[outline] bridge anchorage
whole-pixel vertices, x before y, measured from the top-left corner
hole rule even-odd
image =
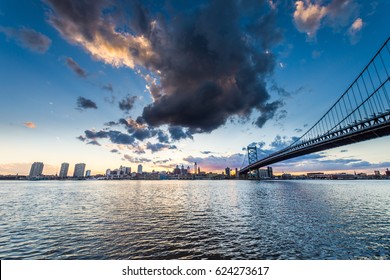
[[[363,70],[347,89],[326,113],[305,133],[297,140],[289,146],[262,159],[253,161],[254,156],[253,147],[251,148],[252,158],[248,160],[249,164],[245,167],[239,170],[239,176],[251,174],[249,177],[258,176],[258,169],[281,161],[312,153],[372,139],[390,135],[390,78],[389,74],[390,62],[390,36]]]

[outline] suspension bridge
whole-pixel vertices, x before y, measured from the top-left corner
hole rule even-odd
[[[239,170],[239,176],[254,172],[258,172],[258,169],[278,162],[308,154],[338,147],[389,135],[390,135],[390,87],[389,82],[390,54],[389,37],[367,65],[347,89],[326,113],[305,133],[297,140],[287,147],[279,151],[261,159],[257,159],[257,147],[248,147],[248,165]]]

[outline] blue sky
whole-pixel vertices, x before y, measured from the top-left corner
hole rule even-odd
[[[195,161],[205,171],[219,171],[227,167],[240,168],[245,158],[244,146],[256,142],[263,156],[283,147],[317,121],[347,88],[389,36],[390,25],[386,12],[390,10],[390,1],[354,1],[350,0],[314,1],[150,1],[91,1],[84,3],[77,1],[44,0],[40,1],[1,1],[0,6],[0,84],[2,101],[0,107],[0,174],[27,174],[32,161],[44,161],[44,174],[56,174],[62,162],[76,163],[85,162],[94,175],[124,165],[136,169],[137,164],[144,164],[144,170],[169,170],[178,164],[191,167]],[[370,171],[390,167],[390,159],[386,150],[390,137],[383,138],[331,150],[273,165],[276,172],[296,172],[345,170]]]

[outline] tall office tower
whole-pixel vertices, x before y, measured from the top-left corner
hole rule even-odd
[[[29,177],[37,177],[42,175],[44,165],[43,162],[34,162],[31,167],[29,175]]]
[[[87,170],[85,175],[86,177],[90,177],[91,175],[91,170]]]
[[[228,166],[227,168],[226,166],[225,171],[226,176],[230,176],[231,174],[231,170]]]
[[[267,169],[268,173],[268,177],[273,178],[273,171],[272,167],[268,166]]]
[[[122,175],[129,175],[131,172],[131,168],[129,167],[124,166],[120,166],[119,170],[119,174]]]
[[[137,173],[142,174],[142,168],[143,168],[141,164],[139,164],[138,167]]]
[[[197,174],[198,168],[197,169],[197,164],[195,161],[194,166],[194,174]]]
[[[84,177],[84,173],[86,165],[85,163],[78,163],[77,165],[76,163],[74,170],[73,177],[79,178],[83,178]]]
[[[62,163],[61,166],[59,176],[61,178],[66,178],[68,173],[69,165],[69,163]]]
[[[130,175],[131,173],[131,168],[129,167],[125,167],[125,175]]]

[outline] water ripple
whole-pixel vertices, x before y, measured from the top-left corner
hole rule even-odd
[[[0,183],[0,259],[7,259],[390,259],[390,185],[388,181],[226,181],[84,181],[47,182],[5,181]]]

